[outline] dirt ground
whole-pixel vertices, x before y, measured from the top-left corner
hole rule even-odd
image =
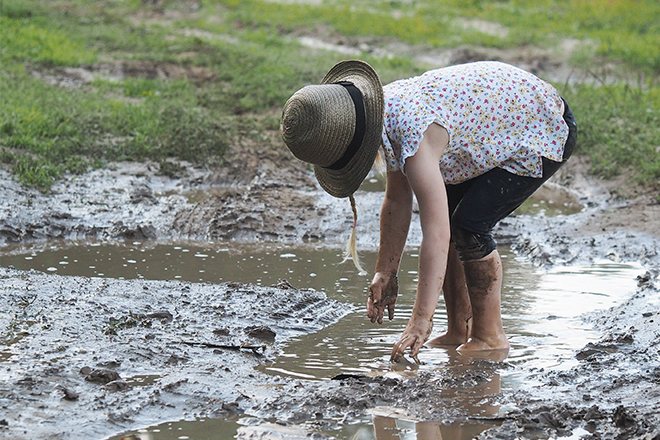
[[[285,283],[268,288],[234,283],[214,284],[65,277],[2,267],[0,271],[0,435],[14,439],[102,438],[129,429],[182,418],[251,416],[256,424],[277,420],[266,432],[281,439],[317,436],[384,406],[422,420],[455,420],[465,416],[440,392],[447,387],[459,389],[486,382],[494,370],[508,368],[506,362],[477,361],[477,372],[437,371],[412,378],[352,376],[331,381],[311,382],[265,375],[253,369],[278,355],[281,344],[296,335],[315,331],[340,319],[349,309],[317,292],[293,289]],[[553,217],[522,215],[505,219],[497,230],[498,240],[543,267],[604,259],[641,262],[648,272],[638,278],[638,290],[622,305],[585,317],[603,336],[576,353],[580,365],[568,371],[534,371],[531,377],[540,385],[514,392],[502,392],[497,398],[515,408],[490,420],[502,424],[478,435],[482,439],[523,439],[564,437],[581,428],[589,439],[660,439],[660,282],[660,207],[654,195],[640,190],[624,179],[604,181],[590,175],[584,160],[577,155],[543,190],[569,192],[584,206],[580,213]],[[0,170],[0,246],[55,239],[276,241],[297,244],[312,242],[332,247],[343,246],[352,222],[348,201],[332,199],[317,187],[309,169],[291,157],[272,134],[268,149],[252,140],[233,146],[222,169],[210,170],[181,164],[186,171],[175,177],[161,175],[157,164],[121,163],[80,176],[71,176],[56,184],[48,195],[18,186],[6,170]],[[360,210],[358,237],[361,249],[377,247],[380,192],[361,191],[356,195]],[[416,222],[410,232],[409,245],[418,245],[422,234]],[[152,371],[159,371],[161,381],[148,380]]]
[[[253,367],[278,354],[278,346],[293,335],[314,331],[342,317],[347,307],[312,291],[298,291],[286,285],[270,288],[233,284],[214,285],[150,281],[102,280],[0,269],[3,385],[0,391],[0,432],[11,438],[100,438],[123,430],[186,417],[229,417],[247,413],[263,421],[275,419],[288,427],[304,426],[303,432],[332,430],[376,408],[389,407],[424,421],[464,417],[440,394],[446,384],[459,388],[485,382],[493,371],[507,367],[506,363],[483,362],[480,372],[465,376],[449,370],[412,379],[357,376],[335,381],[311,382],[261,375]],[[500,395],[501,402],[514,403],[515,409],[496,418],[502,425],[483,432],[478,438],[544,438],[567,435],[580,426],[594,439],[660,438],[660,352],[657,275],[660,271],[658,208],[646,194],[623,198],[621,182],[601,181],[586,173],[584,162],[578,156],[548,184],[550,193],[560,188],[573,194],[585,206],[579,214],[553,217],[521,215],[504,220],[497,232],[498,239],[542,267],[604,258],[641,262],[649,271],[639,279],[639,289],[626,303],[588,318],[602,334],[602,339],[576,353],[581,365],[567,372],[533,372],[539,387]],[[307,242],[312,241],[334,247],[343,245],[351,219],[347,202],[330,198],[317,188],[308,169],[281,151],[259,152],[256,146],[245,145],[230,154],[256,153],[255,161],[229,161],[229,169],[210,171],[188,167],[185,177],[161,177],[155,164],[121,164],[62,181],[49,196],[19,187],[5,171],[0,171],[4,217],[0,219],[0,234],[4,244],[52,239],[165,240],[173,239]],[[362,191],[357,196],[360,207],[360,246],[375,248],[378,238],[378,209],[383,193]],[[166,379],[138,387],[134,382],[142,371],[158,371]],[[408,243],[418,245],[421,232],[415,224]],[[276,434],[296,438],[300,432]]]

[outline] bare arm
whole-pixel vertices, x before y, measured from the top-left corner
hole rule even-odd
[[[380,227],[380,244],[377,263],[373,280],[369,290],[369,296],[367,304],[367,316],[374,322],[382,323],[385,308],[388,308],[388,318],[393,320],[394,308],[398,291],[398,281],[396,277],[398,271],[410,224],[412,208],[412,191],[405,176],[399,171],[387,173],[387,182],[385,196],[381,210]]]
[[[411,354],[414,358],[423,344],[431,334],[433,316],[445,277],[449,250],[450,232],[448,206],[444,181],[439,166],[440,158],[449,140],[447,131],[439,125],[432,124],[425,133],[417,153],[406,160],[406,174],[410,185],[418,201],[420,209],[420,219],[423,236],[419,259],[419,278],[416,298],[411,317],[401,338],[395,345],[392,351],[392,360],[397,360],[409,346]]]
[[[387,173],[387,183],[384,202],[381,209],[380,228],[380,244],[378,258],[376,266],[376,272],[384,271],[397,272],[410,225],[412,208],[412,191],[404,174],[398,171]]]

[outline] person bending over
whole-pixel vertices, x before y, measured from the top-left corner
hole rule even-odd
[[[367,316],[373,322],[382,323],[385,311],[392,320],[398,291],[397,275],[411,220],[413,196],[417,199],[422,230],[416,298],[412,313],[400,339],[393,347],[391,359],[396,362],[408,349],[414,359],[425,342],[432,346],[456,346],[459,352],[508,351],[509,345],[501,321],[502,264],[492,233],[496,224],[515,210],[564,164],[576,146],[577,126],[573,113],[553,86],[528,72],[501,62],[475,62],[431,70],[419,76],[396,81],[383,87],[375,70],[363,61],[349,60],[338,63],[326,74],[320,84],[303,87],[288,100],[283,109],[281,131],[284,142],[296,157],[313,165],[316,177],[322,188],[335,197],[349,197],[357,221],[353,195],[369,172],[380,150],[387,167],[386,189],[380,217],[380,243],[375,271],[368,293]],[[449,321],[446,333],[429,341],[433,325],[433,314],[442,291]],[[358,267],[354,226],[350,242],[352,258]]]

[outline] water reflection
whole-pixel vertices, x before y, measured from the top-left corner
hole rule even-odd
[[[196,420],[180,421],[163,423],[147,428],[137,430],[110,437],[106,440],[185,440],[189,439],[204,440],[233,440],[237,431],[239,426],[236,422],[217,419],[198,419]]]
[[[376,440],[402,440],[406,439],[429,440],[470,440],[487,429],[498,426],[497,423],[457,421],[451,423],[445,424],[441,422],[419,422],[407,420],[405,418],[387,417],[374,415],[372,419]]]

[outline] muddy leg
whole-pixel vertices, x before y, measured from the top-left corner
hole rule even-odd
[[[503,329],[500,308],[501,300],[502,266],[499,254],[496,250],[485,257],[477,260],[463,262],[464,269],[473,316],[471,333],[469,340],[458,348],[459,351],[508,350],[509,344]]]
[[[427,342],[427,346],[443,346],[447,345],[456,346],[466,343],[468,339],[471,322],[472,312],[468,293],[463,265],[453,244],[451,244],[450,249],[445,280],[443,286],[443,294],[447,312],[448,328],[446,333]]]

